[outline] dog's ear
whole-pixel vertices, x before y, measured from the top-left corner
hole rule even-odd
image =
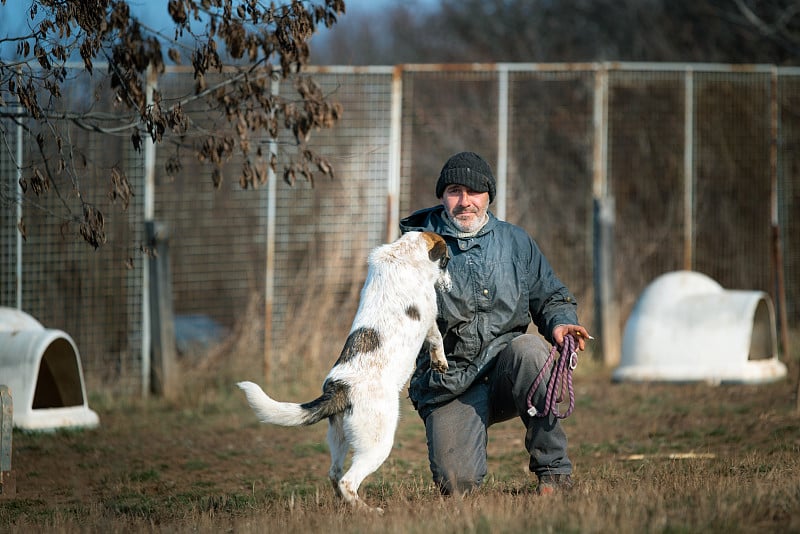
[[[446,243],[444,239],[440,235],[433,232],[422,232],[421,236],[426,241],[428,248],[428,253],[430,261],[440,261],[441,268],[445,268],[450,258]]]

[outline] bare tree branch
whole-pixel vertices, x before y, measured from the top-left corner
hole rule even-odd
[[[14,51],[0,59],[0,116],[24,127],[36,139],[43,165],[23,170],[27,175],[21,180],[27,195],[56,194],[71,214],[70,203],[56,184],[65,180],[70,186],[69,199],[78,199],[80,235],[96,248],[105,241],[103,213],[82,195],[76,158],[66,126],[70,124],[91,131],[117,135],[129,135],[134,150],[141,150],[143,134],[157,143],[170,139],[179,146],[193,141],[192,151],[179,151],[169,160],[167,172],[179,171],[183,154],[194,152],[198,160],[212,166],[214,185],[219,186],[220,166],[236,154],[243,156],[239,184],[249,188],[267,179],[254,160],[263,157],[260,150],[253,152],[251,137],[277,139],[282,131],[290,131],[298,154],[287,163],[286,178],[299,174],[312,183],[315,171],[333,177],[333,168],[305,144],[312,129],[331,127],[342,113],[339,104],[329,102],[313,81],[299,74],[310,58],[308,41],[320,25],[330,28],[345,11],[344,0],[288,0],[278,5],[257,0],[170,0],[161,6],[173,24],[174,36],[168,36],[142,23],[132,13],[129,0],[32,0],[25,10],[25,26],[15,34],[3,36],[0,46]],[[64,90],[72,82],[68,63],[79,58],[91,79],[100,82],[93,97],[95,102],[110,95],[121,112],[115,115],[90,109],[77,110],[65,101]],[[157,91],[147,95],[148,73],[163,74],[167,62],[180,63],[184,54],[189,58],[195,82],[194,93],[167,100]],[[126,208],[133,190],[119,167],[108,168],[109,198]],[[294,78],[297,104],[288,96],[273,95],[270,90],[272,77]],[[234,135],[202,127],[192,117],[192,112],[205,116],[214,111]],[[0,20],[19,20],[19,8],[0,0]],[[234,74],[209,84],[209,77],[226,71]],[[108,68],[95,69],[101,62]]]

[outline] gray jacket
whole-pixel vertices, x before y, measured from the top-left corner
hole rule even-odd
[[[420,352],[408,391],[414,405],[424,419],[434,406],[456,397],[490,370],[496,355],[515,337],[525,333],[532,319],[540,333],[552,344],[552,329],[559,324],[578,324],[575,298],[560,281],[533,239],[521,228],[498,219],[489,212],[489,222],[472,238],[458,238],[454,230],[444,219],[444,208],[440,205],[415,212],[400,222],[400,231],[426,230],[438,233],[445,238],[451,257],[448,267],[452,280],[452,290],[438,293],[438,327],[442,334],[449,367],[445,374],[431,371],[427,347]]]

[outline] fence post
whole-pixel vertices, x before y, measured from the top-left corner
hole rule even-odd
[[[390,132],[387,186],[387,213],[386,242],[394,241],[399,236],[399,211],[401,172],[400,168],[401,162],[402,107],[403,77],[403,70],[401,66],[395,66],[393,70],[391,91]]]
[[[0,498],[9,497],[16,495],[16,485],[15,474],[11,469],[13,422],[13,402],[10,390],[6,385],[0,385]]]
[[[615,206],[613,197],[610,193],[607,173],[608,151],[608,66],[600,65],[595,70],[593,123],[594,131],[593,162],[593,253],[595,300],[595,318],[603,360],[606,366],[613,366],[619,364],[621,347],[618,305],[614,284],[614,252],[613,243],[615,219]]]
[[[609,367],[619,365],[621,357],[621,348],[618,307],[616,297],[614,278],[615,274],[614,261],[615,202],[611,195],[594,199],[593,228],[595,233],[593,238],[596,327],[599,332],[599,338],[604,364]]]
[[[507,180],[508,158],[508,119],[509,73],[507,65],[502,64],[498,66],[498,135],[497,162],[496,172],[497,182],[497,202],[495,208],[497,217],[502,220],[506,220],[507,214]]]
[[[23,120],[21,118],[17,124],[16,135],[16,175],[15,184],[16,222],[18,226],[15,233],[16,241],[16,275],[15,279],[16,285],[15,290],[16,308],[20,310],[22,309],[23,252],[23,236],[20,228],[23,221],[22,181],[24,132]],[[18,109],[22,109],[21,103]]]
[[[272,368],[273,324],[275,270],[275,235],[277,191],[276,176],[273,166],[269,164],[268,168],[267,193],[267,217],[265,242],[265,298],[264,321],[264,343],[263,366],[264,380],[267,385],[271,382]],[[273,73],[270,87],[271,95],[277,97],[280,91],[280,77]],[[277,141],[274,137],[269,140],[270,161],[277,161]],[[274,109],[270,114],[274,114]]]
[[[684,77],[684,194],[684,246],[683,265],[685,270],[693,270],[694,266],[694,173],[694,80],[692,68],[687,68]]]
[[[166,224],[146,221],[147,240],[151,249],[148,265],[150,280],[149,289],[151,344],[151,389],[154,394],[170,397],[174,392],[176,352],[170,263],[168,230]]]
[[[153,293],[150,287],[150,259],[145,255],[142,260],[142,367],[141,371],[142,381],[142,396],[146,398],[153,389],[151,378],[153,374],[152,361],[152,335],[150,328],[154,321],[149,315],[154,306],[149,299]],[[154,221],[155,207],[155,181],[156,145],[151,136],[147,135],[144,142],[144,181],[143,204],[143,216],[146,226]],[[147,70],[146,101],[148,106],[152,106],[154,93],[158,88],[158,72],[149,66]],[[149,235],[145,236],[149,242]],[[149,230],[145,228],[146,235]]]

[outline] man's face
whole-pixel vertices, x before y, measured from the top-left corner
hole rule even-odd
[[[485,218],[489,202],[489,192],[477,192],[463,185],[457,184],[450,184],[445,189],[442,196],[442,203],[446,211],[456,226],[460,231],[469,233],[478,229]]]

